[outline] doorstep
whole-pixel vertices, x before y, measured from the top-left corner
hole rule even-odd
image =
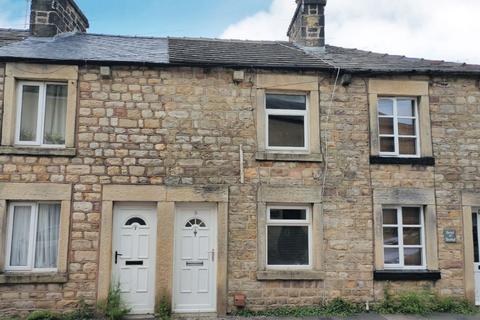
[[[217,317],[217,313],[177,313],[179,314],[174,314],[172,315],[172,319],[177,320],[215,320],[220,319]]]
[[[152,320],[157,318],[155,316],[150,314],[151,315],[127,315],[123,317],[123,319],[128,320]]]

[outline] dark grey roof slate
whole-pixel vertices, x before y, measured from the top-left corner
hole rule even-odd
[[[29,36],[29,32],[28,30],[8,29],[4,29],[0,28],[0,47],[19,41],[23,40]]]
[[[311,53],[322,58],[322,60],[329,63],[351,71],[393,72],[406,72],[429,73],[433,72],[460,73],[480,73],[480,65],[448,62],[436,60],[429,60],[402,56],[377,53],[355,49],[350,49],[326,45],[325,52]]]
[[[169,38],[169,48],[170,62],[186,64],[190,63],[234,66],[257,67],[282,68],[314,68],[323,69],[332,67],[317,58],[308,54],[287,42],[269,41],[251,41],[229,40],[205,39],[173,38]]]
[[[14,43],[10,45],[0,48],[0,57],[40,60],[75,61],[90,62],[97,61],[131,63],[141,63],[164,64],[168,63],[168,40],[163,38],[132,37],[100,35],[80,33],[67,33],[51,38],[41,38],[31,37],[21,42]]]
[[[78,33],[68,33],[52,38],[29,38],[0,48],[0,60],[65,61],[72,63],[88,63],[159,64],[216,66],[291,69],[332,69],[339,68],[351,72],[410,73],[439,73],[480,74],[480,65],[474,65],[412,58],[330,46],[323,49],[313,50],[302,48],[288,42],[278,41],[250,41],[195,38],[166,38],[118,36]]]

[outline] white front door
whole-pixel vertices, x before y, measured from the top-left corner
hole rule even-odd
[[[480,214],[478,210],[474,210],[472,217],[473,223],[473,229],[474,251],[474,265],[475,287],[475,301],[476,305],[480,305],[480,245],[479,247],[480,239]]]
[[[156,209],[154,205],[131,204],[133,205],[116,205],[114,211],[112,257],[112,285],[120,284],[121,296],[127,307],[131,309],[131,314],[150,314],[154,313],[155,296],[155,273],[156,239],[157,222]]]
[[[175,239],[174,278],[173,311],[177,313],[212,312],[216,312],[216,272],[217,250],[217,219],[215,206],[211,206],[206,204],[184,204],[176,206]]]

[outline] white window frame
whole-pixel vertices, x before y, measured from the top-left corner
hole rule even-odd
[[[267,151],[276,151],[285,152],[287,151],[300,152],[304,153],[309,151],[309,146],[310,142],[309,131],[310,110],[309,105],[309,95],[305,93],[293,92],[287,92],[269,91],[265,93],[264,103],[265,115],[265,143]],[[269,141],[269,115],[288,116],[303,116],[304,120],[304,147],[286,147],[270,146]],[[299,96],[303,96],[306,98],[305,103],[306,110],[295,110],[273,109],[267,109],[267,95],[285,95],[290,96],[294,95]]]
[[[396,97],[389,97],[379,96],[377,102],[377,111],[379,142],[379,155],[386,157],[413,158],[420,158],[420,141],[419,118],[418,99],[415,97],[404,97],[400,96]],[[414,110],[415,112],[415,117],[403,116],[398,116],[398,100],[413,100],[415,104]],[[410,119],[414,120],[415,124],[415,136],[407,135],[400,135],[398,127],[398,118],[405,119]],[[412,155],[406,154],[400,154],[399,138],[415,138],[416,144],[416,154]],[[380,131],[380,118],[386,118],[393,119],[394,130],[393,134],[382,134]],[[379,109],[380,100],[393,100],[393,115],[380,115],[380,107]],[[394,138],[394,142],[395,152],[381,152],[381,138]]]
[[[9,206],[7,224],[7,231],[5,271],[14,272],[30,272],[34,273],[51,272],[58,272],[58,267],[59,259],[57,250],[57,268],[35,268],[35,258],[36,238],[38,215],[38,208],[40,204],[59,204],[59,202],[11,202]],[[12,238],[13,224],[13,215],[15,206],[27,206],[31,207],[30,218],[30,228],[27,266],[10,266]],[[60,246],[60,238],[58,241],[58,249]]]
[[[46,89],[48,85],[62,85],[67,87],[67,100],[68,98],[68,84],[60,82],[50,82],[28,81],[19,81],[17,85],[17,101],[15,131],[15,145],[22,146],[32,146],[44,148],[56,148],[58,149],[66,147],[65,143],[61,145],[43,144],[45,120]],[[39,96],[37,117],[36,140],[34,141],[21,141],[20,139],[22,107],[23,103],[23,86],[39,86]],[[66,122],[65,127],[68,126]],[[68,106],[66,111],[68,112]]]
[[[268,205],[266,212],[267,216],[265,230],[266,240],[265,247],[266,253],[265,257],[265,261],[267,269],[276,270],[286,270],[284,269],[293,270],[299,270],[312,269],[313,262],[312,235],[312,210],[310,206],[306,205]],[[301,227],[308,226],[308,265],[268,265],[268,226],[296,226]],[[270,213],[272,209],[295,209],[306,210],[306,220],[281,220],[271,219]]]
[[[382,250],[390,248],[399,248],[399,264],[389,264],[385,263],[385,257],[384,260],[384,268],[390,270],[426,270],[426,255],[425,222],[424,210],[423,206],[407,205],[401,206],[382,206]],[[404,248],[422,248],[421,260],[422,258],[422,264],[418,266],[405,266],[404,261]],[[421,245],[403,245],[403,229],[410,227],[420,228]],[[403,216],[402,212],[404,207],[413,208],[420,208],[420,225],[403,225]],[[385,245],[383,235],[384,228],[397,228],[398,236],[398,245]],[[397,224],[383,224],[383,209],[396,209],[397,213]]]

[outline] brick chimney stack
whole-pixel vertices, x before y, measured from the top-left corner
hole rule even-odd
[[[296,0],[297,8],[287,33],[290,41],[305,47],[325,47],[325,21],[324,10],[328,0]]]
[[[89,23],[88,20],[74,0],[32,0],[31,6],[30,23],[30,31],[31,35],[39,37],[51,37],[64,32],[86,32],[89,27]]]

